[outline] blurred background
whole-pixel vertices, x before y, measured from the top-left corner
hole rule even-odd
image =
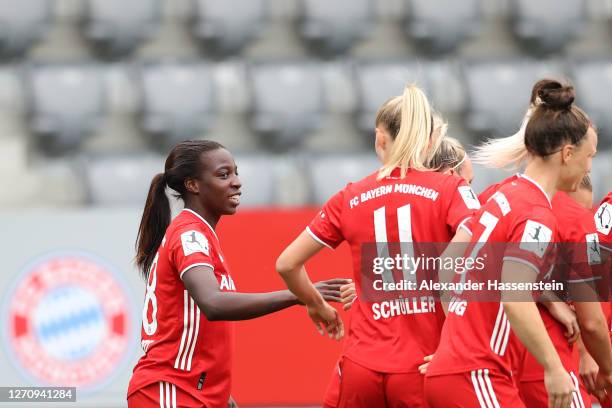
[[[569,77],[577,88],[577,103],[584,108],[599,128],[599,153],[592,166],[596,203],[612,185],[612,0],[9,0],[0,0],[0,217],[3,266],[1,271],[3,352],[0,356],[0,386],[63,383],[80,384],[79,406],[123,406],[131,369],[139,354],[140,319],[144,287],[132,265],[134,239],[150,180],[162,167],[169,148],[182,139],[201,138],[217,140],[234,152],[243,184],[241,211],[220,224],[220,233],[239,291],[272,290],[283,287],[273,271],[274,260],[284,246],[307,224],[318,206],[349,181],[361,178],[378,167],[373,148],[374,113],[385,100],[400,93],[408,81],[422,86],[449,123],[449,133],[469,147],[489,137],[505,136],[517,131],[535,81],[544,76]],[[297,309],[238,326],[235,397],[241,405],[319,405],[340,346],[316,337],[303,311]],[[343,246],[335,254],[323,254],[314,262],[315,277],[349,276],[348,250]],[[507,175],[502,172],[475,168],[474,188],[478,191]],[[87,279],[89,275],[109,284],[105,292]],[[66,375],[92,363],[91,372]],[[104,368],[90,362],[106,358]],[[44,280],[58,273],[64,278]]]

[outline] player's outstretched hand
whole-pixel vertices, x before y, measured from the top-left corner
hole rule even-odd
[[[344,335],[344,329],[342,320],[336,310],[326,302],[321,303],[323,304],[313,306],[307,305],[308,313],[314,324],[318,332],[322,335],[328,334],[329,337],[336,340],[340,340]]]
[[[344,301],[341,297],[341,293],[342,287],[353,284],[351,279],[337,278],[316,282],[314,286],[327,302],[335,302],[339,303]]]
[[[354,302],[357,297],[356,293],[355,284],[352,282],[344,285],[340,288],[341,301],[343,305],[343,309],[346,311],[350,309]]]

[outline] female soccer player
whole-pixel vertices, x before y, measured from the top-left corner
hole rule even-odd
[[[609,284],[607,279],[603,283],[602,274],[606,266],[601,260],[596,237],[596,228],[589,210],[592,206],[592,187],[589,176],[585,176],[576,191],[568,192],[558,191],[552,199],[552,209],[558,225],[558,240],[560,244],[559,259],[552,276],[567,282],[567,290],[575,313],[563,302],[556,300],[538,302],[538,307],[548,333],[566,369],[576,385],[578,368],[573,351],[573,343],[581,333],[585,344],[603,368],[602,373],[612,372],[612,354],[607,332],[606,319],[599,306],[594,300],[598,300],[598,291]],[[475,160],[489,167],[517,167],[529,156],[524,141],[525,127],[536,106],[541,102],[538,98],[539,91],[545,89],[558,89],[563,85],[553,80],[541,80],[534,85],[530,106],[519,132],[511,137],[491,140],[474,152]],[[536,408],[548,406],[544,380],[544,370],[519,343],[515,349],[521,356],[516,356],[514,371],[522,400],[527,406]],[[511,177],[485,190],[479,197],[482,203],[488,201],[500,187],[516,180],[521,174]],[[586,393],[582,387],[581,392],[574,395],[574,405],[579,406],[589,405]],[[586,386],[593,390],[597,381],[594,377]],[[511,334],[510,342],[516,339]]]
[[[464,179],[468,184],[472,183],[474,176],[473,168],[469,157],[463,146],[457,139],[444,135],[444,131],[441,131],[442,140],[439,147],[432,158],[426,165],[427,168],[435,169],[443,174],[456,175]],[[340,360],[335,366],[327,389],[325,395],[323,408],[337,408],[340,392]],[[349,310],[357,299],[354,281],[341,287],[341,300],[344,310]]]
[[[608,324],[608,328],[611,341],[612,341],[612,302],[610,301],[612,294],[612,266],[612,192],[608,192],[607,196],[603,199],[601,203],[595,208],[593,216],[597,231],[601,250],[601,255],[604,260],[608,274],[604,276],[605,284],[610,291],[607,295],[607,301],[602,304]],[[581,349],[581,355],[580,370],[583,381],[588,390],[598,398],[602,408],[612,408],[612,393],[601,389],[601,385],[598,382],[598,378],[601,374],[601,370],[599,366],[587,350]]]
[[[222,145],[211,141],[186,141],[175,146],[166,160],[164,172],[157,175],[152,180],[138,233],[136,262],[147,281],[142,320],[142,347],[145,353],[135,367],[128,389],[128,407],[193,407],[226,408],[230,399],[233,331],[232,320],[243,320],[265,315],[298,304],[298,300],[288,291],[265,293],[238,293],[215,231],[216,226],[221,216],[234,214],[240,202],[241,187],[233,157]],[[328,300],[339,301],[339,286],[348,280],[338,279],[317,284],[317,293]],[[184,201],[185,207],[173,221],[166,192],[168,186]]]
[[[302,234],[287,247],[277,261],[277,269],[291,291],[307,305],[309,315],[318,328],[323,325],[329,330],[342,325],[336,312],[315,291],[304,268],[305,262],[324,247],[335,248],[346,239],[352,251],[354,274],[359,302],[353,307],[351,322],[340,363],[341,375],[339,407],[424,407],[423,379],[417,370],[423,359],[435,350],[443,319],[443,312],[433,296],[396,298],[384,291],[376,293],[375,282],[390,284],[421,279],[421,269],[397,268],[377,274],[366,264],[373,256],[388,260],[391,247],[401,247],[402,254],[409,255],[417,243],[447,243],[479,205],[470,187],[460,178],[432,171],[425,166],[440,142],[428,100],[420,89],[412,85],[406,87],[403,94],[386,102],[377,113],[375,150],[384,167],[356,183],[351,183],[331,198]]]
[[[573,191],[590,170],[592,157],[596,152],[597,136],[585,113],[573,104],[574,92],[572,87],[562,85],[538,89],[539,102],[526,123],[524,141],[527,151],[525,174],[503,185],[475,216],[472,223],[473,236],[467,254],[471,257],[486,257],[485,267],[490,279],[496,278],[503,282],[538,282],[552,267],[551,253],[556,234],[556,223],[550,201],[557,191]],[[510,326],[527,349],[544,368],[549,407],[569,407],[576,389],[574,382],[564,368],[529,293],[501,291],[501,302],[480,302],[474,299],[468,302],[459,294],[451,304],[438,349],[427,371],[425,388],[428,402],[431,407],[525,407],[512,377]],[[506,243],[507,247],[501,258],[488,243]]]
[[[474,178],[474,173],[471,159],[460,142],[456,139],[445,134],[445,130],[442,130],[440,135],[442,139],[440,144],[433,156],[426,164],[426,168],[433,169],[444,174],[455,175],[464,179],[467,183],[471,185]],[[356,299],[356,291],[354,282],[341,286],[341,301],[344,310],[349,310]]]

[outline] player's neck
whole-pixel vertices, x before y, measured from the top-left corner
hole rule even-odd
[[[551,171],[550,165],[547,164],[539,160],[533,160],[525,167],[524,175],[539,184],[539,185],[544,191],[551,201],[557,191],[557,179],[558,177],[555,171]]]
[[[185,208],[195,212],[199,215],[211,226],[213,230],[216,229],[216,225],[221,217],[213,215],[200,203],[196,201],[197,202],[185,202]]]

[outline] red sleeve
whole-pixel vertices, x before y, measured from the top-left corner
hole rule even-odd
[[[473,234],[468,222],[480,207],[480,203],[477,196],[468,184],[462,179],[454,178],[451,186],[452,190],[445,195],[448,199],[446,219],[447,224],[454,234],[459,227],[464,227],[471,234]]]
[[[560,247],[561,262],[566,262],[569,266],[569,273],[567,279],[571,282],[585,282],[600,279],[602,271],[601,272],[602,256],[598,235],[595,231],[595,226],[591,217],[591,211],[586,210],[578,216],[572,219],[572,223],[568,228],[567,236],[562,236]]]
[[[538,214],[532,213],[527,217],[517,217],[510,220],[508,242],[504,255],[504,261],[509,260],[524,264],[532,268],[536,273],[541,274],[550,275],[553,267],[555,255],[555,243],[557,235],[555,221],[552,215]]]
[[[176,232],[172,238],[169,248],[169,258],[171,262],[176,268],[181,278],[186,271],[195,266],[208,266],[214,270],[214,263],[213,259],[212,246],[206,232],[192,225]]]
[[[329,199],[322,209],[311,222],[307,228],[307,232],[318,242],[334,250],[344,239],[340,225],[340,219],[343,205],[344,189]]]

